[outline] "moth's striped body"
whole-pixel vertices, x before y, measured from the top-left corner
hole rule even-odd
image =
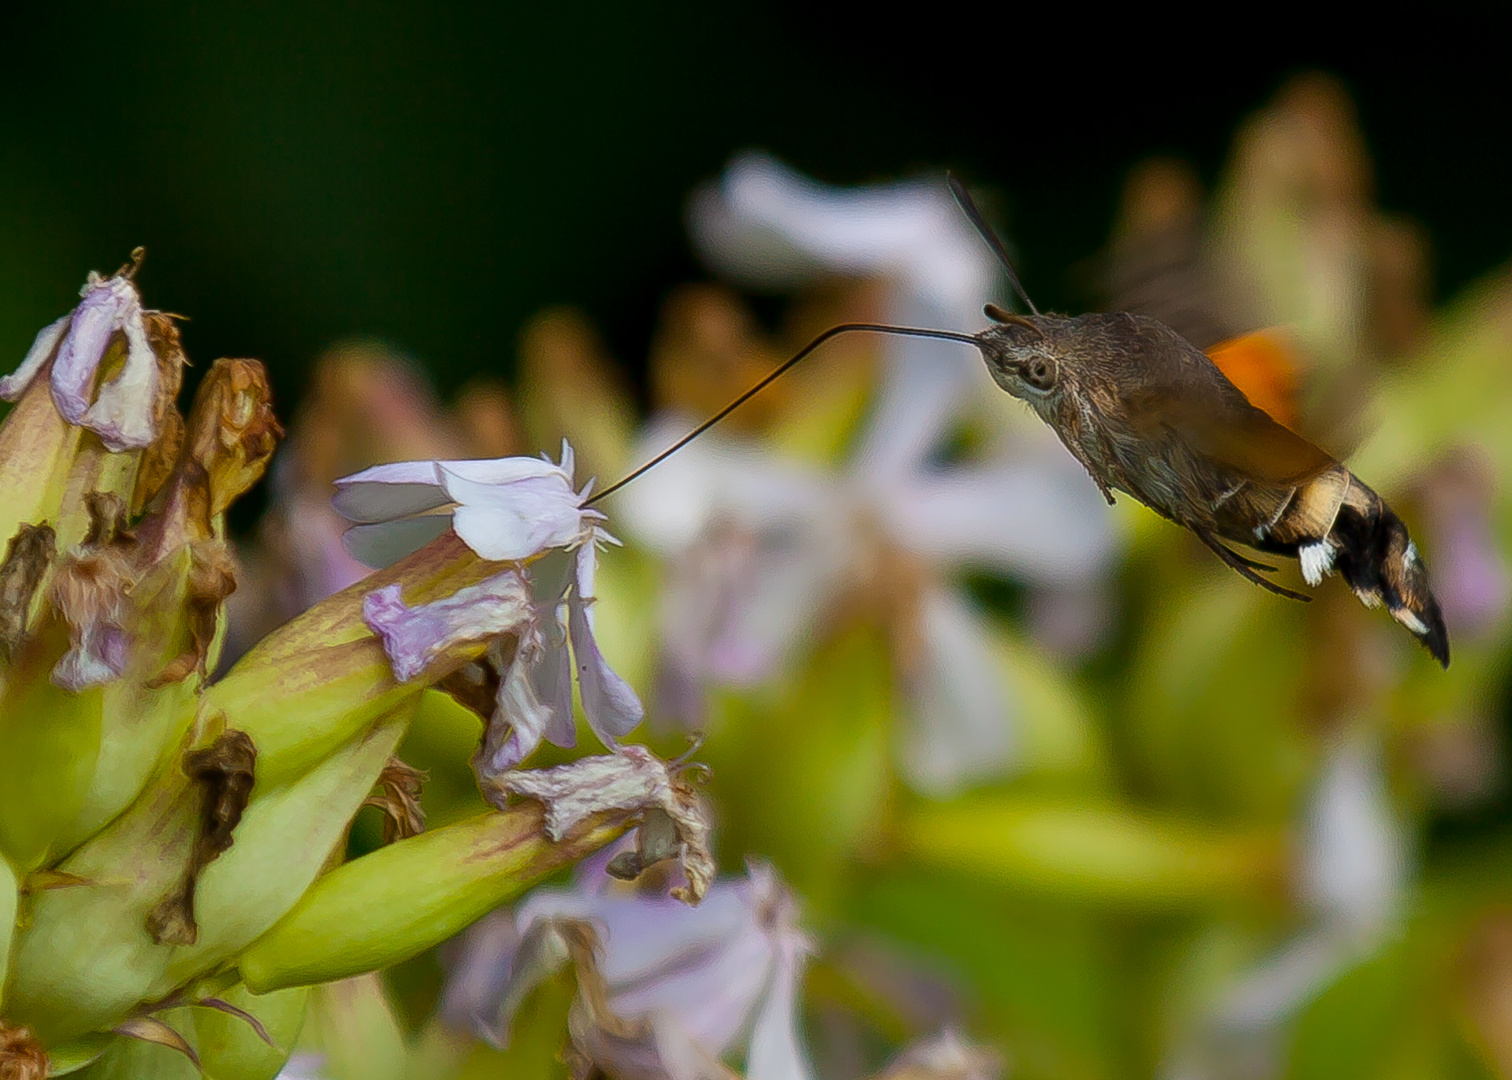
[[[1449,653],[1447,635],[1421,559],[1402,522],[1381,498],[1334,458],[1256,409],[1203,353],[1162,323],[1148,317],[1123,314],[1018,317],[992,312],[1002,322],[977,337],[993,377],[1006,391],[1026,401],[1056,432],[1111,501],[1113,490],[1122,490],[1169,519],[1192,530],[1231,567],[1274,592],[1306,599],[1257,575],[1263,567],[1230,550],[1222,540],[1297,559],[1310,586],[1336,570],[1367,606],[1383,605],[1446,667]]]

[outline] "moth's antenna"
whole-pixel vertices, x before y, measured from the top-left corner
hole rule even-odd
[[[821,334],[755,384],[671,446],[608,487],[588,498],[583,505],[590,505],[619,490],[663,461],[718,423],[826,342],[842,334],[861,331],[954,341],[979,346],[978,340],[970,335],[948,331],[867,323],[847,323],[832,327]]]
[[[1015,291],[1035,316],[1041,314],[1022,285],[1005,247],[996,233],[987,222],[964,185],[953,173],[947,171],[947,181],[955,201],[977,231],[992,249],[1001,262]]]

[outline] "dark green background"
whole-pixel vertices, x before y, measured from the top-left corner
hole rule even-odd
[[[1124,170],[1145,153],[1176,151],[1213,175],[1237,123],[1294,71],[1320,66],[1344,76],[1359,102],[1385,205],[1425,222],[1435,245],[1440,296],[1512,255],[1507,70],[1492,23],[1439,7],[1430,26],[1379,8],[1373,22],[1319,41],[1321,17],[1270,6],[1225,11],[1261,21],[1239,35],[1202,25],[1203,49],[1177,48],[1177,27],[1108,24],[1065,6],[968,23],[946,5],[921,5],[909,20],[803,4],[638,6],[325,6],[280,0],[260,5],[54,5],[0,15],[0,354],[19,359],[36,328],[67,310],[86,270],[116,268],[136,243],[150,249],[143,284],[150,304],[193,316],[186,333],[191,358],[252,354],[268,361],[286,406],[313,354],[345,334],[379,334],[426,362],[445,391],[477,371],[508,372],[520,323],[549,302],[585,305],[627,364],[638,365],[665,289],[699,274],[679,221],[685,193],[742,147],[761,146],[828,180],[857,181],[949,165],[996,193],[1041,306],[1077,303],[1067,270],[1102,244]]]

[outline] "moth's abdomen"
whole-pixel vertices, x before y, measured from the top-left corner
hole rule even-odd
[[[1431,590],[1425,566],[1401,519],[1372,490],[1359,485],[1366,498],[1348,500],[1342,508],[1328,540],[1337,550],[1338,571],[1366,606],[1384,605],[1396,621],[1406,627],[1446,669],[1449,662],[1449,642],[1439,605]]]
[[[1335,568],[1366,607],[1384,606],[1393,618],[1409,630],[1444,667],[1449,663],[1449,644],[1440,609],[1429,585],[1426,568],[1402,521],[1374,491],[1337,463],[1321,473],[1288,488],[1239,483],[1213,509],[1221,535],[1267,551],[1296,556],[1306,582],[1315,586]]]

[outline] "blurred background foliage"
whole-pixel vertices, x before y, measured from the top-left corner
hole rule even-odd
[[[687,195],[745,147],[763,147],[825,183],[854,184],[958,168],[986,193],[1041,307],[1144,306],[1209,346],[1252,329],[1289,328],[1238,357],[1256,400],[1340,452],[1404,514],[1444,586],[1457,659],[1446,675],[1332,581],[1309,608],[1284,603],[1227,574],[1189,538],[1124,501],[1111,514],[1120,550],[1106,583],[1058,600],[1015,574],[947,575],[880,543],[801,637],[805,647],[758,686],[698,685],[725,871],[750,854],[772,859],[799,895],[822,952],[807,974],[806,1036],[826,1080],[866,1075],[899,1043],[953,1021],[1001,1051],[1022,1077],[1512,1076],[1512,858],[1505,558],[1512,529],[1509,353],[1512,159],[1498,135],[1512,120],[1501,67],[1480,61],[1469,15],[1454,24],[1457,53],[1431,56],[1431,40],[1313,54],[1294,39],[1196,56],[1133,46],[1106,57],[1041,14],[981,25],[820,15],[801,5],[622,8],[191,7],[139,3],[7,12],[8,61],[0,76],[0,349],[18,358],[91,268],[112,269],[143,242],[147,301],[192,315],[183,332],[191,356],[256,355],[269,362],[291,430],[263,520],[241,522],[248,576],[235,600],[232,653],[351,574],[320,533],[329,480],[379,460],[537,452],[570,435],[588,473],[610,478],[646,453],[637,418],[650,410],[706,414],[829,321],[881,313],[874,283],[832,276],[799,291],[734,292],[711,282],[686,237]],[[335,1076],[550,1075],[566,1001],[542,996],[508,1055],[462,1040],[432,1017],[446,959],[428,955],[372,981],[319,990],[305,1039]],[[1015,702],[1012,765],[945,792],[921,786],[906,763],[916,608],[948,576],[987,623],[990,663]],[[842,472],[874,397],[880,346],[845,348],[735,419],[730,434],[811,469]],[[687,559],[638,542],[632,527],[601,569],[599,617],[606,651],[659,711],[667,600]],[[431,694],[402,754],[432,776],[425,799],[433,824],[478,808],[467,760],[479,729],[470,715]],[[1000,421],[974,416],[958,434],[967,449],[998,440]],[[658,750],[679,753],[683,733],[651,724]],[[357,850],[379,843],[376,812],[353,836]]]

